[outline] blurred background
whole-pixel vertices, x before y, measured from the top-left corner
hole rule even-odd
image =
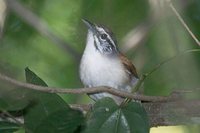
[[[67,88],[78,88],[83,87],[79,78],[79,62],[85,46],[87,30],[81,20],[83,18],[87,19],[93,22],[107,26],[113,31],[117,39],[119,48],[133,61],[140,75],[144,74],[152,70],[158,64],[169,58],[182,53],[186,50],[195,49],[199,48],[194,40],[182,25],[175,14],[170,7],[168,2],[164,0],[101,0],[75,0],[77,1],[67,0],[52,1],[48,0],[17,0],[21,3],[9,2],[7,6],[4,0],[0,0],[0,72],[8,75],[20,81],[25,81],[24,74],[24,69],[28,67],[44,80],[49,86]],[[200,53],[196,52],[191,52],[177,57],[171,60],[161,67],[146,79],[144,85],[144,94],[149,95],[159,95],[166,96],[176,89],[200,89]],[[200,39],[200,0],[177,0],[172,2],[175,7],[195,35]],[[196,133],[200,132],[200,128],[198,125],[181,126],[154,128],[150,132],[155,133],[167,131],[171,133]],[[87,95],[60,95],[69,103],[86,103],[91,102]],[[200,94],[197,93],[187,96],[191,98],[199,98]]]

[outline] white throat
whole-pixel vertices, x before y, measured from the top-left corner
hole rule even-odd
[[[81,79],[85,86],[91,87],[102,86],[108,86],[116,88],[120,88],[121,87],[128,81],[128,77],[125,72],[122,64],[118,56],[110,57],[103,55],[95,48],[94,42],[94,38],[92,32],[89,31],[88,33],[87,40],[86,48],[85,48],[82,59],[81,60],[80,71],[80,75]]]
[[[86,45],[84,52],[84,54],[90,54],[90,55],[99,53],[95,47],[94,44],[94,39],[93,34],[89,29],[88,31]]]

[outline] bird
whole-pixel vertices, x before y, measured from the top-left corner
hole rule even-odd
[[[89,21],[90,20],[82,19],[83,23],[85,24],[88,29],[87,37],[86,41],[86,45],[80,62],[80,66],[79,70],[80,78],[84,86],[92,89],[92,87],[106,86],[123,91],[127,92],[131,92],[131,89],[135,86],[139,79],[136,68],[133,64],[118,48],[116,38],[112,31],[103,25],[96,24]],[[100,92],[102,93],[96,93],[88,94],[90,98],[91,98],[95,101],[97,101],[105,97],[109,97],[113,99],[117,104],[121,104],[123,101],[125,99],[105,92]]]

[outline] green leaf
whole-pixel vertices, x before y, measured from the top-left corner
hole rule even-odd
[[[75,131],[84,121],[84,118],[81,112],[76,110],[72,110],[67,104],[67,103],[60,98],[57,94],[53,94],[36,91],[32,91],[29,95],[33,98],[32,101],[33,105],[28,108],[26,114],[24,118],[25,122],[25,126],[27,129],[27,131],[31,131],[35,133],[42,133],[46,132],[51,133],[57,132],[55,133],[62,133],[66,132],[70,133]],[[37,85],[47,86],[47,84],[40,78],[37,75],[27,68],[25,69],[26,75],[26,79],[28,83],[36,84]]]
[[[27,97],[26,98],[26,94],[27,90],[23,88],[16,87],[12,85],[7,84],[0,81],[0,111],[17,111],[22,110],[30,104],[30,100],[29,99],[31,98]]]
[[[94,106],[94,108],[89,117],[84,133],[148,133],[150,128],[149,126],[147,114],[143,107],[139,104],[141,103],[131,102],[123,107],[119,107],[112,99],[108,98],[104,98],[104,99],[97,101],[97,102]]]
[[[35,91],[23,88],[16,88],[12,86],[1,83],[0,90],[0,110],[13,111],[17,111],[25,109],[28,105],[32,103],[33,95],[35,92],[38,93],[38,90],[37,92]],[[33,83],[40,85],[47,86],[45,82],[43,81],[27,68],[25,69],[27,75],[26,75],[28,82]]]
[[[78,111],[77,111],[70,109],[68,110],[64,109],[53,113],[44,119],[42,122],[35,130],[36,133],[46,133],[44,132],[51,133],[73,133],[76,129],[77,131],[77,127],[81,125],[83,121],[83,117],[81,113]]]
[[[20,126],[14,123],[2,121],[0,121],[0,133],[14,133],[12,132],[16,131],[20,129]]]
[[[47,84],[39,77],[27,67],[25,69],[26,82],[31,83],[36,85],[47,86]]]
[[[13,111],[17,111],[22,110],[28,106],[30,102],[29,99],[29,97],[26,97],[23,92],[21,88],[14,89],[8,88],[4,88],[6,89],[5,91],[1,89],[0,93],[3,94],[0,97],[0,110]]]

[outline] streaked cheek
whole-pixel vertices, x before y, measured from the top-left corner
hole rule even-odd
[[[103,52],[107,54],[113,53],[112,52],[112,47],[108,44],[106,44],[102,46],[103,48]]]

